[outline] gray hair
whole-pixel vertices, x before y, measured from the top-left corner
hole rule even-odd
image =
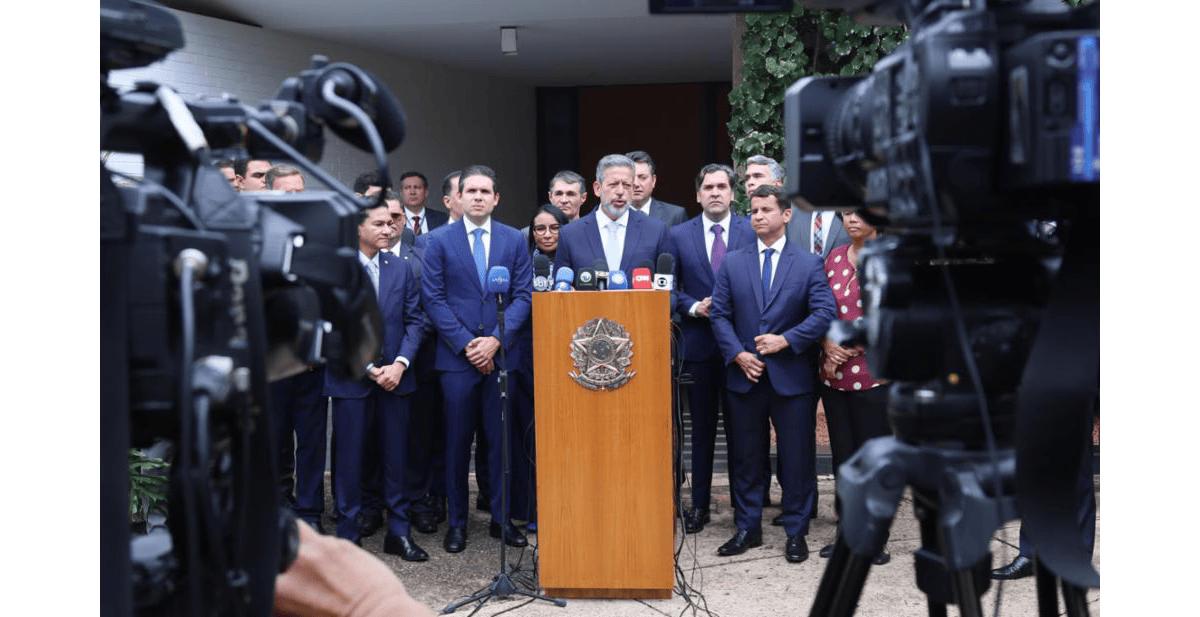
[[[301,177],[302,181],[305,179],[301,170],[293,166],[285,164],[276,164],[267,171],[265,178],[265,183],[268,190],[274,190],[274,181],[279,178],[297,175]]]
[[[629,169],[632,174],[636,174],[636,167],[634,161],[628,157],[622,154],[611,154],[603,157],[597,165],[596,172],[596,182],[603,183],[603,175],[606,170],[613,167],[624,167]]]
[[[755,155],[746,159],[746,166],[753,165],[767,165],[774,180],[783,182],[785,173],[781,165],[774,159],[761,155]]]
[[[567,170],[562,170],[555,174],[550,181],[547,190],[552,191],[555,183],[559,181],[570,184],[578,184],[580,194],[586,193],[585,179],[579,174],[573,171]]]

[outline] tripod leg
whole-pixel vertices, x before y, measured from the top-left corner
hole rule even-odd
[[[1063,599],[1068,617],[1086,617],[1090,614],[1087,605],[1086,592],[1085,588],[1077,587],[1065,581],[1061,581]]]
[[[871,565],[871,558],[865,558],[852,554],[839,532],[832,555],[823,575],[810,613],[811,617],[839,616],[844,615],[848,617],[853,614],[857,605]]]
[[[1056,617],[1058,613],[1058,580],[1056,576],[1043,566],[1035,555],[1034,568],[1036,578],[1038,613],[1039,617]]]

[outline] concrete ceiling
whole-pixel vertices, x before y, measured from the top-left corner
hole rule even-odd
[[[537,86],[562,86],[709,81],[730,81],[733,15],[650,16],[645,0],[168,0],[164,4],[183,10],[261,26],[268,29],[299,34],[518,81]],[[519,54],[507,57],[500,53],[500,26],[517,26]]]

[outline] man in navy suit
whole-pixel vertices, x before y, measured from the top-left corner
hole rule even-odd
[[[622,154],[611,154],[602,158],[597,166],[593,191],[600,199],[600,207],[588,215],[561,229],[559,243],[555,258],[555,270],[565,266],[578,273],[583,268],[592,268],[599,260],[605,263],[609,271],[620,270],[628,273],[640,263],[647,261],[654,263],[659,254],[667,251],[666,224],[631,208],[635,171],[635,163]]]
[[[449,525],[443,545],[447,552],[455,553],[466,549],[467,477],[471,438],[477,425],[482,425],[487,448],[492,491],[490,534],[513,546],[526,546],[527,540],[502,511],[501,498],[504,465],[501,446],[500,399],[495,371],[504,361],[500,349],[510,354],[522,325],[529,319],[531,307],[532,267],[526,244],[519,231],[492,219],[491,213],[500,201],[494,171],[480,164],[464,169],[458,183],[465,209],[463,219],[428,237],[421,284],[425,309],[438,334],[435,367],[441,372],[446,428],[446,480],[449,503]],[[497,298],[486,290],[486,273],[493,266],[506,266],[511,274],[511,291],[508,295],[503,335],[497,323]]]
[[[715,274],[730,251],[754,244],[755,236],[746,217],[732,214],[731,207],[734,173],[727,165],[710,164],[702,168],[696,178],[696,198],[704,213],[669,230],[669,243],[676,260],[676,296],[673,310],[680,316],[681,340],[680,349],[684,372],[692,376],[692,383],[686,387],[691,421],[691,461],[692,507],[683,514],[687,533],[698,533],[709,520],[712,472],[719,406],[728,410],[725,400],[725,369],[709,321]],[[726,412],[726,438],[729,443],[729,416]]]
[[[633,196],[633,205],[635,209],[649,216],[662,221],[669,227],[682,223],[686,220],[686,210],[680,206],[654,199],[652,194],[656,184],[656,166],[649,154],[643,151],[637,150],[625,154],[635,163],[635,174]]]
[[[805,538],[816,503],[815,453],[816,361],[818,345],[835,316],[835,302],[824,273],[822,259],[789,242],[784,232],[791,216],[778,186],[759,186],[751,196],[750,217],[758,242],[728,254],[718,273],[710,311],[714,335],[727,368],[726,375],[732,421],[731,484],[737,529],[733,537],[718,549],[719,556],[737,555],[762,544],[761,523],[765,449],[769,417],[776,429],[782,495],[782,522],[788,536],[784,555],[790,563],[804,561],[809,554]]]
[[[367,375],[357,380],[342,378],[326,370],[323,392],[332,398],[335,447],[335,501],[339,516],[337,535],[360,545],[359,515],[363,505],[364,452],[370,440],[377,440],[383,469],[383,490],[387,512],[387,531],[383,550],[407,561],[425,561],[429,556],[411,539],[405,476],[411,394],[415,389],[415,381],[408,370],[420,344],[424,326],[416,280],[407,264],[386,251],[395,232],[386,203],[364,211],[358,230],[360,262],[375,288],[383,325],[383,339],[378,359],[367,368]],[[378,431],[368,430],[372,415],[378,420]]]

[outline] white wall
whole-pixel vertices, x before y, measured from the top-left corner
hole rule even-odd
[[[392,178],[409,169],[421,170],[430,180],[430,204],[441,210],[440,183],[445,173],[477,162],[491,166],[497,172],[502,200],[496,217],[519,228],[525,225],[539,203],[536,177],[535,90],[531,86],[309,38],[276,32],[182,12],[172,11],[182,20],[186,47],[151,67],[113,73],[111,83],[125,86],[142,79],[168,84],[187,96],[229,93],[245,103],[255,104],[274,95],[283,80],[309,67],[311,55],[321,53],[334,62],[347,61],[365,68],[386,84],[403,105],[409,123],[405,143],[389,157]],[[348,146],[327,129],[322,167],[349,186],[362,170],[373,168],[373,157]],[[109,160],[110,167],[140,176],[139,158],[115,154]]]

